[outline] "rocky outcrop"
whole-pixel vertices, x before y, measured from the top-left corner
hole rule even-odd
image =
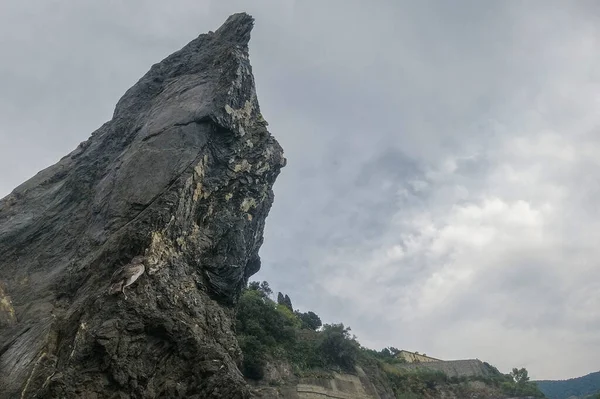
[[[118,102],[113,117],[73,152],[23,184],[0,202],[0,397],[121,398],[249,398],[249,390],[237,368],[241,355],[232,328],[232,306],[247,278],[259,270],[263,228],[273,199],[272,185],[285,161],[281,147],[267,130],[259,108],[247,50],[253,19],[246,14],[235,14],[219,30],[200,36],[150,69]],[[122,295],[107,295],[112,273],[138,255],[142,257],[146,272]]]
[[[395,395],[389,390],[378,390],[361,367],[356,367],[355,374],[333,372],[327,375],[307,377],[298,377],[293,375],[291,365],[285,362],[273,362],[267,365],[263,380],[255,384],[254,393],[258,398],[269,399],[318,399],[322,398],[345,399],[393,399]]]

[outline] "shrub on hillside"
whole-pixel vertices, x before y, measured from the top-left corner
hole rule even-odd
[[[450,383],[449,377],[442,372],[424,369],[410,370],[401,370],[393,365],[384,363],[382,367],[390,383],[392,389],[396,397],[411,397],[415,395],[420,398],[427,395],[425,394],[434,392],[437,387]]]

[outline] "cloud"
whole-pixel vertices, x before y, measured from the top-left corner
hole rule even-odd
[[[373,347],[391,345],[445,358],[480,358],[505,370],[524,365],[535,378],[569,378],[597,370],[600,319],[599,252],[595,237],[600,233],[599,182],[600,138],[600,83],[598,47],[600,9],[594,2],[430,2],[384,1],[366,11],[364,2],[340,0],[330,2],[277,0],[252,3],[180,0],[172,2],[15,1],[5,0],[0,7],[0,50],[5,61],[0,67],[0,193],[5,194],[22,181],[62,157],[110,117],[118,97],[155,63],[200,33],[217,28],[230,13],[246,10],[257,17],[250,50],[262,111],[290,161],[275,186],[276,201],[267,222],[262,271],[256,277],[291,295],[295,306],[316,311],[325,321],[348,323],[363,343]]]

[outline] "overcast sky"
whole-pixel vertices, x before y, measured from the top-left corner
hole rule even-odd
[[[600,343],[600,3],[591,1],[431,1],[275,0],[269,1],[1,0],[0,15],[0,198],[41,169],[61,159],[110,117],[119,97],[157,62],[205,31],[214,30],[232,13],[246,10],[257,19],[249,49],[262,110],[289,161],[275,185],[276,201],[268,218],[262,270],[255,278],[268,280],[274,289],[289,294],[296,308],[315,311],[326,322],[345,322],[364,345],[376,348],[390,345],[446,359],[480,358],[507,372],[511,367],[527,367],[533,378],[559,379],[579,376],[599,369]]]

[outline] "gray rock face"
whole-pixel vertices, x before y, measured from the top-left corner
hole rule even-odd
[[[219,30],[201,36],[151,68],[118,102],[112,120],[105,124],[73,152],[28,180],[0,202],[0,397],[121,398],[247,398],[250,393],[237,367],[241,356],[232,328],[233,307],[242,286],[261,267],[258,251],[262,243],[264,223],[273,200],[272,185],[285,162],[282,149],[267,130],[258,105],[247,49],[254,19],[244,13],[231,16]],[[146,272],[127,289],[127,300],[121,295],[107,295],[112,273],[137,256],[142,256]]]

